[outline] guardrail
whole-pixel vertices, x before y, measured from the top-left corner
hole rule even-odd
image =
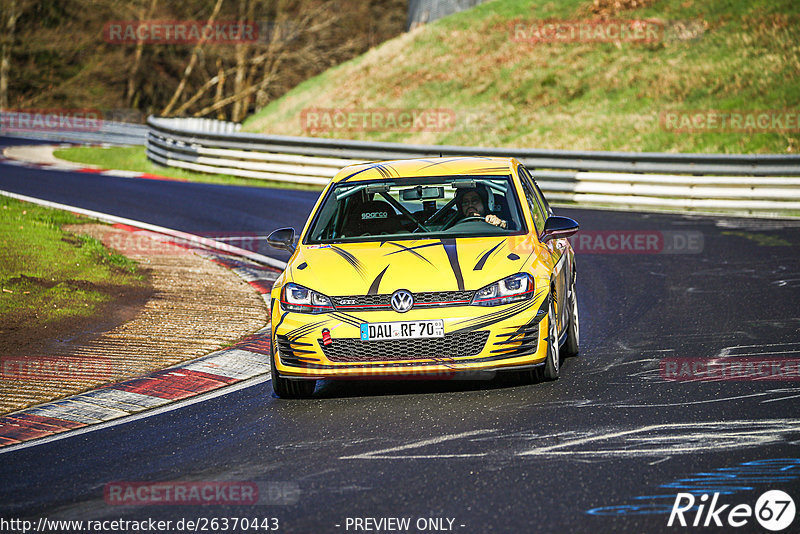
[[[148,126],[141,124],[110,121],[101,119],[89,124],[76,124],[59,127],[57,121],[52,122],[50,126],[43,120],[38,121],[30,117],[33,113],[26,113],[11,111],[1,111],[0,116],[0,135],[28,139],[89,144],[142,145],[146,142]],[[43,112],[37,117],[40,119],[48,114]],[[27,119],[21,119],[21,115],[29,115]]]
[[[171,119],[148,117],[147,157],[158,164],[202,172],[297,183],[323,185],[344,165],[366,161],[440,156],[514,156],[532,171],[540,186],[551,200],[634,207],[657,207],[745,212],[771,212],[784,214],[788,211],[800,211],[800,155],[721,155],[567,151],[427,145],[413,145],[318,138],[261,135],[241,132],[236,124],[206,119]]]

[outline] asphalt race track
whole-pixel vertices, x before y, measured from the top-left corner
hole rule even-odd
[[[278,518],[281,532],[392,532],[363,518],[410,518],[410,532],[452,529],[458,532],[596,532],[732,531],[730,524],[717,528],[666,526],[677,492],[706,494],[729,507],[717,517],[725,523],[734,504],[754,505],[766,490],[784,490],[800,508],[800,279],[800,222],[571,209],[556,210],[579,221],[587,238],[577,258],[582,354],[564,361],[560,381],[523,386],[507,376],[488,381],[370,381],[321,383],[313,400],[291,401],[272,398],[269,382],[139,420],[0,455],[0,518],[96,520],[189,520],[221,518]],[[233,187],[49,171],[1,165],[0,189],[194,232],[264,233],[281,226],[300,227],[317,196],[315,192]],[[273,489],[254,505],[113,505],[106,500],[109,482],[248,481]],[[759,379],[666,380],[686,362],[707,362],[715,356],[727,362],[771,362]],[[657,237],[659,246],[614,253],[602,249],[624,240],[635,245],[636,235]],[[765,532],[754,516],[736,532]],[[799,532],[799,519],[784,532]],[[695,512],[685,512],[687,523],[695,520]],[[663,250],[668,240],[677,250]]]

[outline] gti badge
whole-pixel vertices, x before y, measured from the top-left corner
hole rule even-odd
[[[394,310],[400,313],[406,312],[412,308],[414,301],[412,294],[406,290],[402,289],[394,292],[391,298],[391,305]]]

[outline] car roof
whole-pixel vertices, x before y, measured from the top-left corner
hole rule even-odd
[[[518,162],[513,158],[465,156],[463,157],[443,157],[367,162],[348,166],[339,171],[333,179],[333,182],[350,182],[396,178],[436,176],[465,175],[509,175],[514,167]]]

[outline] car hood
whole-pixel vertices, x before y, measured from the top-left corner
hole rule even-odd
[[[508,236],[493,238],[465,238],[375,242],[328,245],[301,245],[287,269],[287,281],[292,281],[331,296],[375,294],[387,294],[399,289],[406,289],[413,292],[438,291],[475,290],[521,270],[531,252],[530,246],[521,245],[526,236]]]

